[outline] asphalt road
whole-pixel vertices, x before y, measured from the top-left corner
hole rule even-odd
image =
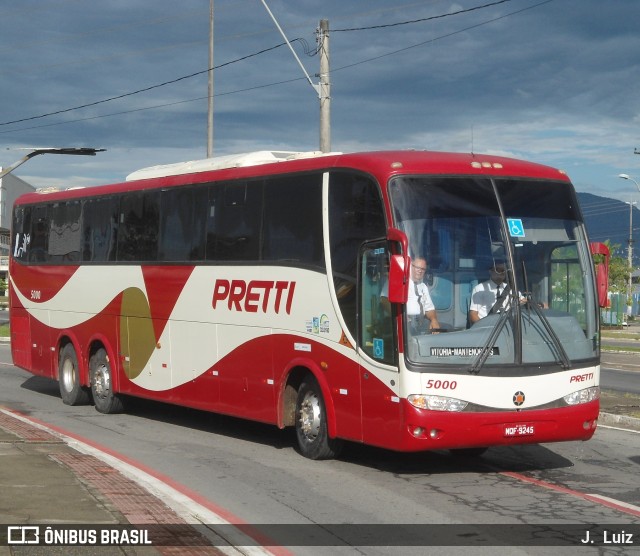
[[[428,524],[462,524],[481,531],[488,525],[497,526],[491,534],[505,534],[516,524],[577,524],[575,547],[593,524],[616,524],[627,531],[640,516],[640,490],[634,470],[639,463],[640,436],[636,433],[600,427],[590,442],[492,448],[479,460],[456,459],[446,452],[399,454],[351,444],[339,460],[314,462],[301,458],[292,447],[292,434],[269,426],[148,402],[135,403],[128,414],[104,416],[90,406],[72,407],[62,405],[56,383],[7,366],[0,375],[0,404],[84,437],[113,454],[121,454],[129,461],[136,461],[192,491],[241,522],[257,525],[270,523],[304,525],[314,533],[327,536],[326,544],[342,542],[330,530],[330,524],[360,524],[391,527],[384,546],[319,548],[307,545],[290,548],[295,555],[338,554],[370,555],[389,554],[415,554],[416,548],[397,546],[396,527],[411,536]],[[513,554],[513,548],[477,547],[473,554]],[[525,546],[518,554],[542,554],[540,547]],[[462,554],[461,549],[443,548],[438,554]],[[273,536],[273,528],[267,527],[264,533]],[[554,547],[553,553],[563,554],[563,549]],[[283,544],[291,545],[285,533]]]
[[[251,524],[288,524],[310,526],[330,544],[341,541],[331,529],[330,524],[367,524],[372,527],[386,525],[391,536],[399,531],[415,534],[428,524],[464,525],[491,535],[509,534],[517,524],[578,525],[571,534],[574,548],[552,547],[555,554],[573,554],[577,545],[587,553],[596,553],[603,546],[596,544],[593,552],[579,542],[594,524],[614,524],[617,529],[636,527],[640,516],[640,485],[637,480],[640,459],[640,433],[600,426],[591,441],[491,448],[479,459],[456,458],[447,452],[400,454],[349,443],[340,460],[313,462],[295,453],[292,431],[281,431],[274,427],[153,402],[135,401],[124,415],[101,415],[91,406],[68,407],[61,403],[57,382],[28,374],[10,364],[8,346],[0,346],[0,405],[72,433],[111,453],[139,463],[204,498],[234,520]],[[338,554],[416,554],[416,547],[398,546],[397,538],[390,537],[385,545],[358,547],[331,546],[326,549],[306,545],[290,547],[295,555]],[[475,547],[474,554],[514,554],[513,548]],[[524,543],[518,554],[542,554],[546,551],[517,539],[511,543]],[[446,547],[438,550],[439,554],[463,554],[464,548]],[[624,554],[623,547],[615,547],[606,554]]]

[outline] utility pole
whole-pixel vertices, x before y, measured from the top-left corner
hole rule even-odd
[[[631,302],[632,290],[632,283],[633,261],[632,255],[633,235],[632,213],[634,202],[630,201],[629,204],[630,207],[629,224],[628,257],[629,273],[627,289],[628,298],[628,302]],[[618,177],[633,182],[636,186],[640,193],[640,183],[636,180],[627,174],[619,174]]]
[[[319,84],[320,116],[320,148],[321,152],[326,153],[331,151],[331,103],[330,88],[329,39],[329,21],[323,18],[320,22],[318,37],[320,56],[320,80]]]
[[[209,60],[208,83],[208,111],[207,134],[207,157],[210,158],[213,156],[213,123],[214,101],[214,74],[213,70],[214,46],[214,0],[210,0],[209,29]]]
[[[630,208],[629,217],[629,228],[628,251],[628,260],[629,272],[627,288],[627,305],[631,305],[632,287],[633,258],[633,207],[636,203],[631,201],[628,203]]]
[[[269,8],[265,0],[261,0],[266,10],[276,26],[278,30],[286,42],[292,54],[301,68],[307,80],[318,96],[320,100],[320,148],[321,152],[330,152],[330,94],[329,71],[329,25],[328,20],[321,20],[319,29],[317,30],[320,55],[320,81],[318,85],[314,84],[274,15]]]

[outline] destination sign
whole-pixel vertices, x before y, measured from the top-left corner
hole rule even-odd
[[[485,349],[481,347],[432,347],[429,354],[433,357],[445,358],[446,357],[473,357],[479,355]],[[490,356],[499,355],[499,348],[494,346],[488,350]]]

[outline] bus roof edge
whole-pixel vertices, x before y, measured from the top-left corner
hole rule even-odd
[[[174,175],[202,172],[239,167],[259,165],[298,159],[334,155],[340,153],[323,153],[319,151],[302,152],[288,151],[256,151],[252,152],[232,155],[226,155],[210,158],[177,163],[147,167],[133,172],[126,177],[126,181],[145,179]]]

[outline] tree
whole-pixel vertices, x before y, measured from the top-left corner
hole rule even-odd
[[[632,270],[628,264],[628,260],[620,256],[611,255],[609,263],[609,291],[613,293],[626,293],[629,277]],[[610,243],[610,239],[604,242],[609,248],[611,253],[619,252],[620,248],[619,244],[611,246]]]

